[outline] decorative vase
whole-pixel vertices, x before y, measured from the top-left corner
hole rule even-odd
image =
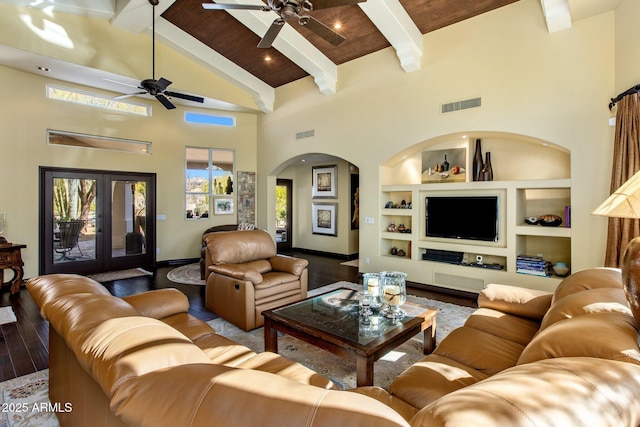
[[[481,172],[483,182],[484,181],[493,181],[493,173],[492,169],[490,152],[486,152],[486,159],[482,168],[482,174]]]
[[[476,143],[475,153],[473,158],[472,171],[473,175],[472,176],[473,181],[481,181],[482,177],[481,173],[483,168],[483,161],[481,145],[481,140],[477,138]]]

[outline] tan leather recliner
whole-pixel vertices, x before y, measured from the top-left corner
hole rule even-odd
[[[278,255],[275,243],[270,235],[261,229],[250,231],[231,231],[206,234],[207,279],[206,290],[206,307],[224,319],[247,331],[263,325],[262,311],[306,298],[308,285],[308,260]]]

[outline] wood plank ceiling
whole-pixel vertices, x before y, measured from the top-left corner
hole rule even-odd
[[[256,47],[261,38],[224,10],[205,10],[201,7],[203,0],[176,0],[162,15],[162,17],[272,87],[278,87],[307,76],[307,72],[273,47],[266,49],[261,49]],[[338,21],[343,26],[338,30],[347,40],[338,46],[334,46],[294,21],[286,22],[304,37],[333,63],[339,65],[365,55],[389,47],[390,43],[358,5],[351,5],[313,11],[309,14],[329,27]],[[518,1],[513,0],[398,0],[420,32],[424,34]],[[247,10],[238,13],[249,13]]]

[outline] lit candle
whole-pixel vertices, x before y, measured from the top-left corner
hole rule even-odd
[[[374,276],[369,278],[368,277],[367,288],[374,297],[375,298],[379,296],[379,278]]]
[[[400,286],[394,285],[389,285],[384,288],[384,297],[386,302],[391,305],[401,305],[401,291]]]

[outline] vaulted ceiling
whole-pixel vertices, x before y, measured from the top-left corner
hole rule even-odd
[[[345,0],[311,0],[317,9],[308,14],[331,28],[340,23],[340,28],[335,30],[347,40],[336,47],[292,19],[288,19],[270,48],[265,49],[256,47],[277,16],[274,11],[232,10],[205,10],[201,4],[212,0],[161,0],[155,8],[155,34],[160,41],[198,62],[251,95],[260,110],[266,112],[274,111],[275,88],[310,75],[321,93],[328,95],[336,93],[339,65],[371,53],[391,47],[396,53],[400,67],[408,73],[418,70],[422,67],[424,49],[422,43],[425,34],[521,0],[368,0],[355,4],[324,8],[328,4],[332,5]],[[0,0],[0,2],[40,8],[50,7],[58,11],[107,19],[115,27],[138,33],[151,31],[151,6],[148,0],[93,0],[89,3],[83,0],[44,0],[37,2],[22,0]],[[616,7],[620,0],[540,0],[540,12],[544,17],[550,33],[572,27],[572,19],[587,17]],[[261,0],[220,0],[220,3],[265,5]],[[102,86],[110,91],[114,88]]]
[[[395,4],[391,1],[369,0],[368,2],[313,11],[310,15],[329,26],[340,24],[339,32],[347,40],[338,46],[334,46],[298,23],[293,19],[286,22],[312,45],[298,48],[301,55],[305,55],[304,48],[309,51],[316,50],[334,64],[338,65],[368,54],[391,46],[390,38],[397,37],[399,44],[415,44],[414,60],[419,62],[421,47],[420,39],[423,34],[511,3],[518,0],[478,0],[471,2],[467,0],[401,0]],[[271,12],[234,11],[230,13],[225,11],[202,10],[203,0],[177,0],[161,15],[165,19],[271,86],[275,88],[311,74],[293,53],[290,58],[275,47],[264,49],[256,47],[266,30],[267,26],[256,34],[244,24],[251,25],[249,20],[253,14],[263,18],[270,24],[277,15]],[[287,42],[276,39],[274,46],[283,47]],[[250,0],[238,0],[239,4],[252,4]],[[218,3],[236,3],[231,0],[223,0]],[[389,39],[382,32],[386,25]],[[324,0],[314,0],[315,5],[321,4]],[[378,14],[370,9],[382,8]]]

